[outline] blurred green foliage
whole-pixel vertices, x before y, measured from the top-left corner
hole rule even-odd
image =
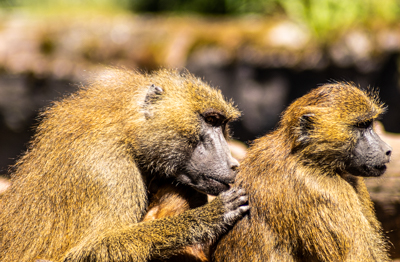
[[[350,27],[355,26],[373,26],[380,23],[385,24],[392,23],[398,21],[400,17],[400,11],[399,0],[194,0],[190,1],[186,0],[129,0],[131,10],[142,12],[194,12],[206,14],[240,15],[247,14],[257,14],[267,16],[285,16],[297,22],[305,24],[319,39],[327,39],[335,31],[344,31]]]
[[[129,0],[128,3],[131,10],[138,12],[179,12],[177,13],[192,12],[206,14],[233,15],[239,15],[256,14],[261,16],[278,17],[284,16],[296,22],[306,25],[318,39],[326,40],[332,36],[351,27],[358,26],[366,26],[387,25],[400,20],[400,0],[191,0]]]
[[[130,0],[38,0],[0,0],[0,8],[7,9],[26,9],[33,12],[46,12],[50,14],[52,13],[55,14],[60,12],[81,11],[83,12],[96,10],[99,11],[109,10],[110,11],[121,11],[128,8]]]
[[[206,15],[225,15],[236,16],[253,14],[264,17],[286,17],[292,20],[308,27],[318,39],[328,40],[330,36],[354,26],[367,26],[386,25],[391,24],[400,20],[400,9],[399,4],[400,0],[39,0],[0,0],[0,6],[4,8],[15,8],[24,7],[34,9],[41,9],[45,8],[53,10],[81,10],[85,11],[94,9],[127,11],[128,10],[137,13],[154,13],[183,14],[194,13]]]
[[[399,21],[400,15],[399,0],[277,0],[277,2],[282,8],[287,16],[292,19],[306,24],[319,38],[326,39],[334,32],[341,31],[345,31],[350,27],[361,26],[365,26],[369,27],[373,26],[386,25]]]

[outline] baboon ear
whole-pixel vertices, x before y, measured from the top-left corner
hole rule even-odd
[[[146,118],[148,118],[152,117],[151,107],[150,105],[152,104],[160,98],[164,91],[162,88],[153,84],[148,88],[148,90],[145,97],[143,107],[144,113]]]
[[[312,131],[314,127],[314,118],[315,114],[311,113],[308,113],[304,114],[300,117],[299,126],[300,133],[297,140],[300,144],[305,144],[309,139],[310,130],[311,131]]]
[[[161,87],[155,86],[153,83],[149,88],[146,95],[144,103],[145,102],[147,104],[151,103],[159,97],[164,91]]]
[[[313,128],[314,122],[315,124],[313,117],[314,119],[315,114],[309,113],[305,113],[307,114],[303,114],[300,118],[300,127],[305,130],[310,130]]]

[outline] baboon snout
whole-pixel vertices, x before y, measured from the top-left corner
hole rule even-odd
[[[382,157],[382,161],[385,163],[391,162],[390,161],[390,160],[392,152],[392,147],[385,142],[379,138],[380,145]]]

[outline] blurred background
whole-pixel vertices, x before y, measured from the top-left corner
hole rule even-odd
[[[225,96],[234,100],[243,113],[241,120],[233,124],[234,139],[247,143],[273,129],[283,109],[295,99],[321,84],[334,81],[351,81],[362,87],[372,86],[379,89],[381,98],[388,106],[389,110],[377,128],[384,138],[394,149],[392,162],[383,178],[366,180],[380,220],[393,245],[391,252],[393,258],[400,258],[400,134],[400,48],[400,0],[155,0],[0,0],[0,190],[7,182],[7,169],[26,148],[27,143],[34,132],[35,118],[40,110],[73,91],[92,74],[108,65],[151,71],[160,67],[186,68],[212,85],[220,87]]]

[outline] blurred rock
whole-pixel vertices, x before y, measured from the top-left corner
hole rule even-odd
[[[10,184],[9,180],[4,178],[0,177],[0,194],[4,192],[10,185]]]
[[[284,21],[271,28],[267,35],[267,38],[265,39],[266,45],[270,45],[273,47],[279,47],[296,50],[300,50],[304,49],[311,38],[310,33],[306,28],[302,28],[300,25],[293,22]]]
[[[93,16],[89,19],[83,15],[69,16],[64,15],[42,17],[23,15],[9,15],[0,18],[0,67],[13,74],[32,73],[39,75],[50,75],[62,78],[82,80],[82,70],[94,70],[105,65],[123,65],[129,67],[144,67],[150,70],[159,66],[184,67],[191,55],[205,47],[214,47],[222,51],[214,56],[218,58],[229,57],[230,61],[253,64],[261,66],[316,69],[332,64],[343,66],[355,66],[365,72],[376,70],[377,62],[388,54],[400,51],[400,32],[395,25],[382,28],[356,28],[345,31],[335,41],[321,42],[313,37],[305,26],[283,19],[270,19],[247,17],[232,19],[217,18],[211,19],[191,16],[183,17],[139,16],[122,14],[111,16]]]
[[[56,79],[52,77],[44,78],[38,78],[31,75],[10,75],[0,74],[0,175],[7,173],[8,167],[14,163],[16,158],[23,153],[26,148],[28,142],[34,131],[33,126],[37,123],[36,119],[40,110],[49,105],[54,101],[76,90],[77,86],[66,80]]]

